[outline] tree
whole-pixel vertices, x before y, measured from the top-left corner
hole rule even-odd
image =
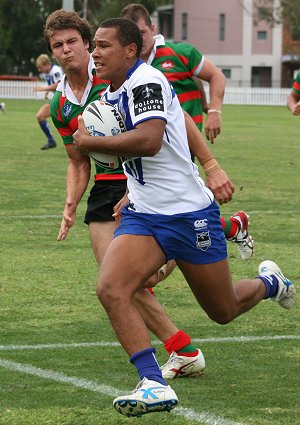
[[[35,63],[35,58],[42,53],[47,53],[46,46],[43,37],[43,29],[46,18],[52,12],[62,7],[62,0],[0,0],[0,44],[1,48],[0,53],[0,74],[28,75],[30,73],[37,74]],[[87,18],[92,25],[96,28],[99,23],[106,18],[119,15],[123,7],[130,2],[123,0],[88,0],[87,5]],[[172,3],[172,0],[143,0],[136,3],[143,3],[148,9],[152,13],[159,4]],[[74,0],[74,8],[80,16],[83,16],[84,0]]]
[[[283,23],[288,27],[291,34],[294,39],[300,39],[300,28],[299,24],[300,20],[300,0],[281,0],[277,6],[272,0],[258,0],[254,2],[256,10],[255,16],[257,21],[261,20],[265,20],[272,26],[276,24]]]
[[[27,74],[30,72],[36,72],[34,62],[34,58],[40,53],[45,52],[45,44],[43,40],[43,26],[45,19],[49,12],[58,8],[61,3],[61,0],[50,0],[46,2],[34,0],[28,0],[25,2],[21,0],[0,0],[0,28],[1,26],[0,39],[1,50],[0,57],[0,73],[23,74]],[[47,7],[44,6],[47,2]]]

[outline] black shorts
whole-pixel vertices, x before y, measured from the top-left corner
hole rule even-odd
[[[114,217],[112,217],[113,212],[113,208],[120,200],[124,195],[126,190],[127,182],[126,180],[117,180],[115,181],[96,181],[90,192],[89,197],[87,201],[87,209],[84,221],[87,225],[91,222],[114,221]]]

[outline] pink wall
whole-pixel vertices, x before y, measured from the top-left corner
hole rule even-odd
[[[265,22],[261,22],[259,23],[253,27],[252,34],[252,54],[272,54],[272,45],[273,41],[272,36],[272,30],[269,25]],[[257,37],[257,32],[260,31],[267,31],[267,39],[265,40],[258,40]]]
[[[242,53],[242,48],[243,42],[242,37],[243,15],[243,10],[238,0],[184,0],[174,0],[174,41],[182,41],[181,34],[182,23],[181,25],[182,13],[188,13],[188,37],[187,42],[193,45],[204,53],[213,55],[222,54],[238,55]],[[225,41],[219,41],[219,14],[225,14]]]

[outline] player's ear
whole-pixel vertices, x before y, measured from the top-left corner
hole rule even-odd
[[[134,43],[132,43],[127,46],[127,51],[128,57],[133,58],[131,57],[137,56],[137,45]]]

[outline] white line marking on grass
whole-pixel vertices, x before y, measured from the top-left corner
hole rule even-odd
[[[56,349],[78,348],[85,347],[121,347],[119,342],[100,341],[98,342],[90,342],[74,343],[64,344],[66,343],[48,344],[24,345],[0,345],[0,351],[29,350]],[[193,341],[199,343],[237,343],[252,342],[261,341],[284,340],[300,340],[300,335],[276,335],[274,336],[247,336],[231,337],[227,337],[197,338],[192,338]],[[162,344],[159,340],[154,340],[152,345],[157,345]]]
[[[23,373],[58,382],[69,384],[79,388],[99,393],[105,396],[114,397],[119,396],[122,392],[113,387],[104,385],[88,380],[81,379],[73,376],[68,376],[63,373],[50,370],[46,370],[29,365],[14,362],[3,359],[0,359],[0,366],[9,370]],[[243,425],[243,424],[226,419],[208,412],[197,412],[192,409],[182,407],[178,407],[170,413],[182,417],[188,420],[192,420],[210,425]]]

